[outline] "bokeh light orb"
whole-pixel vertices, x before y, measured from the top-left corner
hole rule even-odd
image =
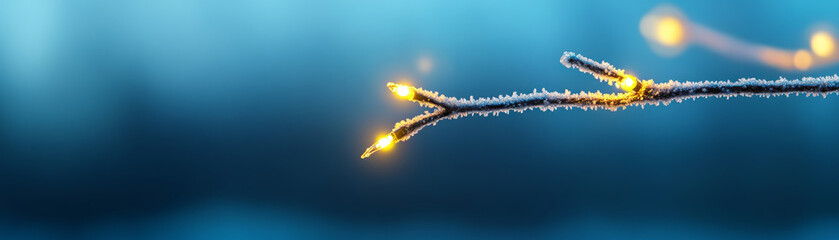
[[[833,55],[835,48],[835,41],[832,35],[825,31],[819,31],[814,33],[811,37],[810,41],[810,45],[813,53],[819,57],[825,58]]]
[[[662,44],[668,46],[676,46],[680,44],[684,41],[684,27],[680,20],[675,17],[671,16],[666,16],[658,21],[656,29],[656,40]]]
[[[809,69],[813,62],[813,58],[812,56],[808,51],[804,50],[799,50],[794,54],[793,59],[793,64],[797,70],[805,70]]]
[[[690,22],[682,13],[679,9],[673,6],[664,4],[655,8],[645,15],[641,20],[639,28],[641,33],[653,51],[661,56],[670,57],[680,54],[686,47],[690,40]]]

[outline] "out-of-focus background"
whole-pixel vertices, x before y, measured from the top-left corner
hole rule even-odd
[[[610,92],[616,89],[559,64],[563,51],[572,51],[619,66],[644,79],[684,81],[793,78],[839,74],[839,65],[787,70],[726,57],[697,45],[687,45],[675,56],[659,56],[638,28],[643,16],[663,3],[658,1],[458,1],[181,0],[115,1],[5,0],[0,3],[0,239],[169,239],[396,238],[441,239],[447,238],[698,239],[756,238],[765,239],[827,239],[839,237],[839,124],[839,96],[708,99],[616,111],[566,110],[447,120],[388,150],[363,160],[358,155],[398,121],[426,110],[394,98],[384,85],[389,81],[402,81],[451,96],[494,96],[537,89]],[[742,40],[790,50],[809,49],[813,27],[839,25],[839,1],[738,1],[708,0],[669,2],[693,22]]]

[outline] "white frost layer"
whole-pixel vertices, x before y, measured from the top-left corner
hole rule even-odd
[[[577,68],[579,71],[593,75],[597,80],[608,82],[610,85],[615,82],[621,81],[626,74],[624,70],[616,68],[607,62],[603,61],[599,62],[593,60],[572,52],[565,52],[560,60],[560,61],[566,68]],[[571,60],[576,60],[599,69],[592,69],[587,66],[579,64]],[[607,75],[600,72],[611,73],[611,75]]]
[[[705,98],[709,97],[762,96],[768,97],[772,96],[796,94],[805,94],[809,96],[824,96],[839,91],[839,75],[814,78],[810,77],[794,80],[787,80],[782,78],[778,80],[764,80],[752,78],[728,81],[680,82],[672,81],[655,84],[650,80],[642,82],[643,88],[638,92],[614,94],[606,94],[598,92],[588,92],[572,93],[567,90],[563,92],[550,92],[544,89],[538,90],[525,94],[515,92],[511,95],[500,95],[496,97],[478,98],[471,97],[467,99],[463,98],[447,97],[436,92],[421,89],[417,89],[416,93],[434,100],[441,105],[422,103],[426,106],[439,108],[432,113],[426,112],[419,116],[401,121],[395,125],[393,132],[405,128],[409,129],[406,135],[397,141],[405,141],[425,126],[436,124],[439,120],[456,118],[473,115],[496,116],[502,113],[517,112],[522,112],[536,108],[545,111],[552,111],[561,108],[569,109],[578,108],[585,110],[592,109],[608,109],[613,111],[630,106],[643,106],[647,104],[666,105],[673,101],[680,102],[686,99]]]

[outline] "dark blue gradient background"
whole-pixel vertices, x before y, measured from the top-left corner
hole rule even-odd
[[[784,71],[727,59],[694,45],[673,59],[656,56],[639,33],[639,20],[660,1],[479,1],[159,0],[137,1],[81,0],[5,0],[0,3],[0,239],[250,239],[313,238],[360,239],[533,238],[606,239],[834,239],[839,237],[839,96],[708,99],[614,112],[569,110],[447,120],[370,159],[358,159],[363,150],[398,121],[426,110],[393,98],[383,85],[400,77],[410,77],[413,84],[454,96],[494,96],[537,89],[582,91],[615,90],[589,76],[563,67],[558,60],[564,51],[574,51],[656,80],[733,80],[743,77],[774,79],[839,74],[838,65],[804,72]],[[808,30],[817,23],[839,24],[838,1],[673,1],[690,19],[743,39],[789,49],[808,48]],[[416,69],[416,61],[425,55],[433,59],[434,69],[425,75]]]

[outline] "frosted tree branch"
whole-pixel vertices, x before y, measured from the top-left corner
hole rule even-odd
[[[643,106],[647,104],[668,104],[673,101],[681,102],[686,99],[694,99],[700,97],[773,96],[794,94],[825,95],[839,91],[839,76],[835,75],[815,78],[810,77],[794,80],[781,79],[772,81],[750,78],[731,81],[677,82],[655,83],[651,80],[640,81],[605,62],[596,62],[577,54],[566,52],[560,61],[568,68],[577,68],[581,71],[592,74],[597,79],[617,85],[626,91],[621,93],[582,92],[578,93],[564,92],[549,92],[544,89],[525,94],[514,93],[510,95],[486,98],[470,99],[447,97],[436,92],[391,83],[387,86],[397,95],[419,103],[423,106],[435,108],[434,112],[424,114],[398,122],[389,135],[381,139],[362,154],[362,158],[368,157],[373,153],[397,142],[405,141],[425,127],[436,123],[441,120],[476,115],[489,116],[512,111],[519,112],[534,109],[545,111],[561,108],[601,109],[616,110],[630,106]]]

